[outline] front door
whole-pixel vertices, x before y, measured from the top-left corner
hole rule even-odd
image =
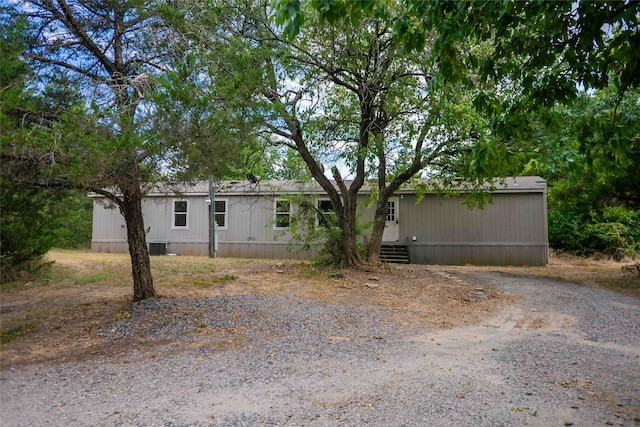
[[[399,201],[398,197],[390,197],[388,201],[388,209],[383,236],[383,242],[394,242],[399,240],[399,215],[398,213]]]

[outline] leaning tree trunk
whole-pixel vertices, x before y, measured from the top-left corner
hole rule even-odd
[[[120,210],[124,217],[126,222],[128,245],[132,267],[132,273],[134,288],[134,301],[139,301],[156,296],[151,271],[149,254],[146,241],[146,236],[142,211],[142,193],[139,183],[136,179],[131,178],[123,185],[119,186],[123,194],[120,206]]]

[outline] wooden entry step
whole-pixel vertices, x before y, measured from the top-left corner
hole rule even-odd
[[[387,263],[393,263],[410,264],[410,260],[409,256],[408,247],[405,245],[382,245],[380,252],[380,261]]]

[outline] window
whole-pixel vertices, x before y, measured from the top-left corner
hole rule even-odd
[[[388,211],[386,221],[389,222],[395,222],[396,220],[395,202],[393,201],[389,201],[388,204]]]
[[[290,224],[291,210],[291,205],[290,201],[286,200],[275,200],[275,229],[282,229],[289,228]]]
[[[324,217],[318,214],[317,219],[317,225],[328,225],[324,222],[327,221],[335,223],[335,213],[332,204],[330,200],[317,200],[317,207],[318,211],[322,213]]]
[[[216,223],[216,228],[221,229],[227,229],[228,224],[227,223],[227,199],[215,199],[215,211],[214,216]]]
[[[172,228],[177,229],[188,229],[188,201],[184,200],[174,200],[173,203]]]

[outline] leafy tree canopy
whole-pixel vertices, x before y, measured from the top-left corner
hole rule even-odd
[[[422,50],[427,44],[432,45],[433,59],[440,64],[442,76],[452,81],[468,78],[468,71],[474,72],[478,67],[482,78],[502,78],[506,76],[519,81],[539,98],[565,96],[576,91],[575,82],[586,88],[603,88],[611,84],[621,91],[637,86],[640,81],[640,59],[637,54],[640,49],[640,10],[637,1],[612,1],[590,2],[498,1],[494,0],[447,2],[428,2],[417,0],[363,1],[341,0],[272,0],[275,22],[284,27],[286,35],[292,38],[298,34],[311,10],[316,11],[325,22],[347,21],[356,27],[363,18],[372,17],[380,19],[393,31],[394,39],[408,51]],[[472,47],[486,41],[490,42],[492,49],[487,53]],[[563,76],[563,82],[551,80]]]
[[[194,18],[184,25],[196,33],[193,39],[200,55],[207,55],[213,66],[223,69],[223,74],[215,72],[217,93],[227,109],[234,111],[255,130],[254,135],[265,144],[296,152],[311,175],[323,187],[331,201],[341,235],[337,261],[350,265],[359,264],[361,257],[356,245],[357,223],[356,206],[359,192],[368,181],[372,189],[371,199],[377,206],[368,255],[371,262],[376,262],[384,228],[388,197],[402,185],[423,173],[451,183],[457,175],[464,174],[477,184],[489,171],[496,172],[488,166],[496,160],[502,161],[501,154],[491,149],[487,126],[474,110],[472,93],[463,85],[439,86],[437,69],[430,61],[430,46],[409,53],[394,39],[392,29],[378,18],[365,17],[353,28],[339,20],[328,25],[312,10],[304,29],[296,39],[282,37],[270,21],[269,10],[263,3],[238,1],[218,3],[221,8],[230,8],[238,13],[217,21],[210,21],[208,16],[220,14],[195,9],[198,3],[190,3],[183,16]],[[495,83],[481,85],[495,93]],[[235,55],[219,55],[225,51],[233,51]],[[205,10],[217,4],[209,2]],[[333,177],[338,188],[328,179]]]
[[[530,148],[514,155],[514,165],[524,165],[523,174],[537,174],[547,177],[549,184],[549,240],[553,247],[583,254],[598,252],[619,256],[637,253],[640,249],[640,182],[636,169],[640,161],[640,92],[636,89],[630,89],[620,96],[615,86],[590,93],[583,93],[571,104],[557,105],[540,113],[532,114],[529,118],[533,126],[532,143]]]
[[[30,270],[39,266],[41,258],[53,245],[74,246],[87,243],[85,239],[90,239],[91,226],[86,197],[63,190],[47,190],[31,185],[22,185],[10,173],[26,173],[29,166],[22,164],[18,171],[11,155],[16,141],[43,131],[54,121],[80,101],[77,93],[56,78],[52,78],[49,84],[38,92],[27,83],[33,76],[26,62],[20,57],[28,42],[29,26],[26,19],[3,13],[1,19],[4,30],[0,39],[0,80],[2,87],[0,94],[0,140],[2,151],[3,172],[0,179],[0,281],[14,279],[22,270]],[[75,203],[83,204],[78,209],[68,208]]]

